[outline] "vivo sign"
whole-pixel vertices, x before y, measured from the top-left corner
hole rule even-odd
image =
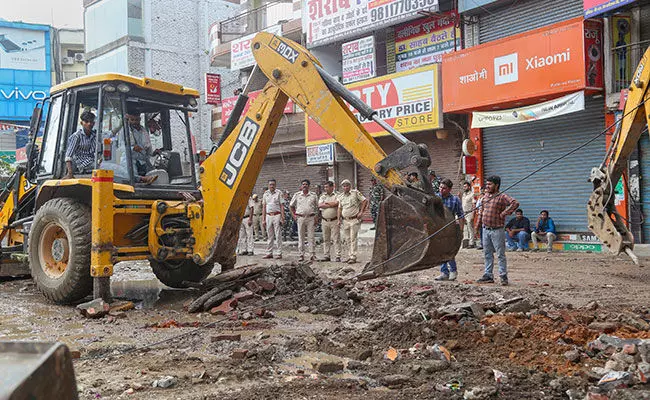
[[[38,90],[22,90],[16,86],[13,90],[0,89],[0,97],[4,100],[34,100],[39,101],[45,99],[47,96],[46,92]]]

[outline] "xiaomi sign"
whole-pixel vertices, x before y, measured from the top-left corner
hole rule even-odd
[[[564,22],[456,52],[443,55],[442,71],[443,83],[443,112],[460,112],[511,106],[540,98],[546,96],[578,91],[594,85],[587,85],[585,54],[585,23],[581,17]]]

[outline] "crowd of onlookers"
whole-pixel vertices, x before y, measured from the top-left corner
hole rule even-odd
[[[383,186],[373,177],[368,199],[357,190],[352,189],[351,182],[346,179],[341,182],[341,191],[337,192],[332,181],[327,182],[315,192],[311,191],[311,182],[305,178],[301,183],[301,190],[293,194],[277,189],[275,179],[268,180],[268,188],[261,197],[254,193],[249,199],[241,226],[238,255],[254,255],[254,239],[267,241],[264,258],[282,259],[282,240],[292,239],[297,235],[299,261],[316,260],[315,231],[321,231],[323,238],[323,255],[319,260],[353,263],[357,263],[357,241],[362,218],[369,206],[374,225],[378,217],[379,205],[385,195]],[[453,184],[451,180],[438,178],[433,170],[429,170],[427,177],[435,194],[453,214],[463,234],[463,247],[482,249],[485,257],[485,271],[478,283],[493,283],[494,254],[496,253],[501,284],[508,285],[506,250],[522,252],[530,250],[537,251],[539,242],[545,242],[547,251],[551,253],[557,235],[555,225],[547,210],[542,210],[533,227],[519,207],[519,203],[507,194],[500,192],[500,176],[490,176],[477,195],[469,182],[462,182],[462,190],[456,195],[452,194]],[[442,263],[438,281],[455,280],[457,276],[457,263],[452,259]],[[407,185],[424,191],[424,185],[416,171],[406,175]],[[347,245],[347,257],[342,261],[342,244]],[[514,212],[515,216],[506,223],[506,218]],[[532,239],[532,249],[528,248]]]

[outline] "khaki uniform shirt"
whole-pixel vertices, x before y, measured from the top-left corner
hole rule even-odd
[[[317,195],[313,192],[309,191],[306,195],[301,191],[294,194],[290,202],[290,207],[295,207],[295,213],[299,216],[307,217],[317,213],[318,209],[318,199]]]
[[[279,213],[283,211],[282,204],[283,200],[282,198],[282,194],[280,190],[276,189],[274,193],[272,193],[267,189],[263,195],[263,201],[262,199],[263,204],[266,208],[266,214],[273,213]]]
[[[332,207],[326,208],[321,209],[321,213],[322,217],[331,220],[337,218],[337,207]],[[333,191],[331,195],[326,194],[328,193],[323,193],[320,198],[318,203],[334,202],[338,200],[339,193]]]
[[[249,203],[249,207],[253,207],[255,216],[258,216],[262,214],[262,202],[263,201],[250,199]]]
[[[464,212],[469,212],[473,210],[474,206],[474,194],[471,190],[468,192],[463,192],[462,197],[462,207]]]
[[[357,190],[352,189],[347,195],[343,192],[339,194],[338,201],[339,199],[339,208],[341,208],[341,214],[344,218],[348,218],[355,217],[360,212],[360,208],[361,204],[366,198]]]

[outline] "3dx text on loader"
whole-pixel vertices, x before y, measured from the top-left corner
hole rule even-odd
[[[257,65],[217,145],[202,164],[196,168],[191,142],[190,113],[195,110],[199,92],[181,86],[152,79],[113,74],[83,77],[52,87],[42,141],[37,136],[43,107],[36,108],[32,120],[27,164],[16,171],[3,195],[4,204],[0,215],[3,263],[27,262],[38,288],[47,298],[63,304],[76,301],[94,292],[95,297],[110,297],[110,277],[116,262],[147,259],[161,283],[177,288],[206,279],[218,262],[222,272],[235,267],[235,246],[245,208],[289,97],[363,165],[391,192],[381,204],[372,259],[364,271],[365,277],[376,277],[429,268],[454,257],[461,244],[460,228],[426,179],[423,191],[407,186],[399,170],[415,166],[424,177],[431,161],[426,146],[413,143],[376,116],[378,114],[324,71],[318,61],[305,48],[289,40],[263,32],[255,36],[251,46]],[[96,114],[96,152],[93,170],[66,180],[65,155],[69,136],[78,129],[80,114],[88,109]],[[138,144],[131,123],[124,123],[126,114],[145,116],[141,121],[150,132],[157,159],[144,171],[135,159],[134,147]],[[364,118],[374,120],[403,145],[388,156],[357,120],[348,103]],[[242,117],[251,83],[263,76],[266,81],[261,93]],[[142,185],[142,174],[159,176],[153,186]]]

